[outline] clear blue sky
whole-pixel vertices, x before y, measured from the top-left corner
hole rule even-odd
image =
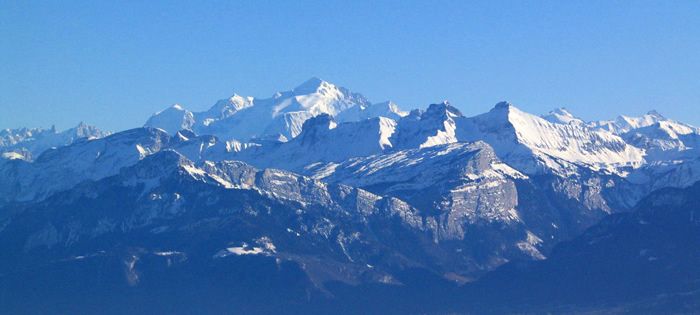
[[[265,98],[280,90],[288,90],[315,76],[362,94],[374,102],[392,100],[404,109],[425,108],[431,103],[449,100],[469,116],[488,111],[498,101],[507,100],[523,110],[539,115],[562,105],[586,120],[613,118],[619,114],[640,115],[654,108],[669,117],[700,126],[700,1],[350,1],[8,1],[0,1],[0,128],[51,126],[67,129],[83,121],[107,130],[121,130],[142,125],[152,113],[177,103],[194,111],[207,109],[219,99],[236,94]]]

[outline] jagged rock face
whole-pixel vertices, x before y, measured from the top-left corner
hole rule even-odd
[[[517,204],[515,198],[508,198],[507,193],[514,191],[512,185],[505,183],[513,176],[525,177],[501,162],[490,147],[484,143],[457,143],[421,149],[406,150],[388,154],[350,159],[342,163],[318,163],[308,166],[302,173],[330,183],[341,183],[352,186],[364,188],[381,195],[393,195],[416,205],[424,211],[436,214],[447,213],[466,217],[472,223],[480,219],[508,221],[508,216],[489,218],[493,211],[513,209]],[[486,201],[488,195],[502,190],[505,196],[494,196]],[[489,204],[497,203],[503,206],[491,208]],[[477,199],[485,199],[478,205]]]
[[[448,102],[444,102],[439,104],[433,104],[424,112],[417,110],[406,116],[399,121],[396,132],[390,139],[393,148],[398,149],[408,149],[425,147],[449,143],[457,142],[455,135],[455,118],[463,117],[460,111],[454,107]]]
[[[686,189],[668,188],[657,191],[645,198],[629,213],[610,215],[571,241],[562,243],[553,250],[549,260],[538,262],[514,262],[505,265],[489,276],[482,278],[476,286],[465,288],[463,293],[486,303],[509,305],[527,304],[531,307],[537,308],[542,306],[588,304],[594,301],[605,301],[621,305],[620,309],[636,307],[629,302],[645,301],[647,307],[658,307],[658,311],[663,310],[667,300],[675,295],[688,295],[697,301],[697,295],[693,295],[700,287],[696,280],[700,275],[700,221],[697,216],[700,205],[700,181]],[[483,290],[500,293],[486,297]]]
[[[123,168],[116,175],[97,181],[86,181],[67,191],[55,194],[44,201],[18,206],[2,220],[4,233],[18,244],[5,244],[14,263],[23,257],[81,255],[93,248],[110,249],[101,240],[121,239],[136,247],[142,234],[157,239],[158,251],[187,253],[187,246],[198,247],[212,235],[221,238],[217,249],[206,255],[233,255],[222,250],[241,247],[240,251],[266,255],[305,264],[314,256],[322,255],[321,264],[344,266],[331,270],[307,270],[312,282],[322,289],[324,281],[314,278],[315,272],[349,283],[381,280],[392,282],[392,275],[402,268],[413,267],[425,268],[440,275],[449,273],[461,282],[476,277],[512,259],[541,259],[554,242],[568,235],[549,225],[563,220],[554,215],[541,215],[529,201],[521,202],[524,197],[521,186],[534,190],[526,177],[499,161],[488,145],[457,143],[384,155],[384,160],[358,159],[346,165],[335,165],[337,179],[321,178],[330,184],[284,171],[270,169],[258,170],[242,162],[230,161],[194,163],[176,152],[167,150],[148,155],[132,166]],[[375,164],[376,173],[358,178],[353,184],[367,190],[336,184],[353,179],[354,170]],[[191,237],[193,244],[164,248],[170,238],[178,239]],[[417,159],[431,160],[433,164],[415,163]]]
[[[604,175],[590,171],[582,173],[580,178],[569,178],[552,175],[542,176],[526,176],[500,161],[490,146],[482,142],[472,144],[458,143],[433,146],[421,149],[405,150],[381,155],[350,159],[341,163],[318,163],[307,166],[302,173],[327,182],[340,183],[362,188],[380,195],[390,195],[406,201],[435,219],[436,229],[435,241],[470,240],[479,239],[481,244],[473,247],[469,254],[488,252],[494,262],[492,267],[518,256],[512,252],[493,250],[499,247],[517,251],[532,259],[542,259],[557,242],[573,237],[608,214],[630,208],[638,198],[639,187],[632,185],[615,175]],[[492,233],[493,228],[507,231],[498,236]]]
[[[459,253],[463,259],[472,260],[483,270],[490,269],[508,260],[517,258],[540,259],[544,257],[540,250],[551,248],[552,239],[548,237],[545,243],[528,229],[535,228],[539,222],[531,227],[526,223],[528,218],[521,215],[516,180],[526,181],[526,177],[503,163],[496,157],[492,149],[485,143],[454,143],[420,149],[407,150],[381,155],[351,159],[342,163],[317,163],[306,168],[303,173],[327,182],[345,184],[362,188],[380,195],[390,195],[405,201],[421,210],[427,216],[424,220],[434,227],[433,241],[437,243],[443,243]],[[477,270],[462,270],[466,274],[473,273]]]
[[[187,256],[193,247],[198,255],[205,251],[209,260],[244,253],[267,255],[304,264],[322,255],[321,264],[345,266],[339,270],[309,270],[309,276],[321,288],[325,276],[355,284],[367,277],[391,281],[391,273],[402,268],[420,266],[441,273],[450,270],[477,270],[476,262],[459,259],[449,246],[433,242],[436,226],[417,209],[395,198],[378,196],[363,190],[342,185],[324,183],[283,171],[255,169],[241,162],[209,162],[197,165],[173,151],[165,151],[148,156],[131,167],[124,168],[116,175],[96,182],[86,181],[71,189],[54,195],[42,202],[15,205],[2,210],[2,247],[5,270],[12,270],[23,264],[43,264],[50,260],[93,254],[99,250],[113,252],[123,247],[139,247],[149,253],[175,251]],[[327,275],[318,279],[314,278],[317,271]],[[144,237],[158,245],[149,248],[150,241],[142,242]],[[186,240],[184,244],[174,240]]]

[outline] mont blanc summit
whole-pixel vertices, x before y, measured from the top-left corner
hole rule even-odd
[[[161,128],[172,134],[182,129],[190,129],[200,134],[214,134],[227,141],[232,140],[247,141],[254,137],[263,137],[280,134],[289,140],[300,133],[304,121],[321,114],[337,115],[350,108],[366,109],[374,106],[361,95],[347,90],[317,78],[312,78],[299,86],[289,91],[275,93],[271,98],[263,99],[258,99],[251,97],[242,97],[234,94],[231,98],[219,100],[208,111],[193,113],[177,105],[154,114],[144,125]]]

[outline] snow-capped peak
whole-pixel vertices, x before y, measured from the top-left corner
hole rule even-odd
[[[408,115],[408,113],[407,111],[403,111],[399,108],[397,104],[396,104],[391,101],[387,101],[387,102],[376,104],[371,107],[378,106],[384,106],[388,107],[390,111],[402,117]]]
[[[647,114],[647,115],[655,117],[659,119],[665,119],[665,117],[657,111],[655,110],[650,110]]]
[[[242,97],[237,94],[233,94],[230,98],[220,100],[206,112],[206,115],[197,118],[205,120],[205,124],[207,124],[212,120],[221,119],[229,117],[235,114],[237,111],[253,106],[254,98],[250,97]]]
[[[637,165],[643,161],[641,150],[628,145],[619,137],[607,132],[591,130],[582,125],[554,123],[542,118],[522,111],[507,102],[501,102],[487,113],[469,118],[462,124],[457,124],[459,130],[457,134],[459,139],[469,141],[482,140],[492,145],[499,156],[526,173],[536,173],[541,171],[540,167],[557,170],[561,167],[553,158],[581,165],[612,166]],[[532,163],[531,157],[535,157],[539,162]]]
[[[298,111],[307,111],[314,115],[326,113],[334,116],[347,109],[357,105],[364,107],[372,105],[362,96],[317,78],[312,78],[291,91],[295,95],[291,98],[274,104],[274,117],[284,113],[288,113]]]
[[[450,117],[463,117],[463,114],[448,101],[444,101],[441,103],[435,104],[431,104],[423,115],[431,116],[438,115],[442,116],[443,113]]]
[[[336,86],[325,81],[317,77],[313,77],[308,80],[292,90],[297,95],[311,94],[314,93],[319,92],[320,89],[324,88],[331,89],[336,88]]]
[[[175,104],[171,106],[160,111],[159,111],[152,115],[152,117],[171,112],[182,111],[186,111],[182,106],[178,104]]]
[[[235,140],[246,141],[255,137],[259,138],[271,135],[281,135],[288,139],[295,137],[300,131],[305,120],[321,114],[329,114],[334,116],[346,110],[354,107],[365,108],[371,107],[371,103],[361,95],[315,77],[308,80],[299,86],[289,91],[276,93],[273,97],[266,99],[255,99],[251,97],[243,97],[236,94],[229,98],[218,101],[212,108],[204,112],[192,113],[181,108],[172,107],[155,114],[145,125],[162,128],[174,136],[180,129],[191,129],[199,134],[213,134],[225,141]],[[400,111],[396,108],[393,112],[400,116]],[[355,121],[360,119],[353,117]]]
[[[575,124],[579,125],[584,124],[584,121],[576,117],[572,114],[564,107],[560,108],[557,108],[551,111],[547,114],[540,116],[543,118],[553,123],[564,124]]]
[[[514,107],[512,104],[506,101],[502,101],[498,103],[497,103],[494,108],[497,109],[506,109]]]
[[[606,130],[619,135],[635,129],[650,126],[660,121],[664,121],[668,120],[655,110],[651,110],[646,114],[639,117],[631,117],[622,115],[612,120],[589,122],[588,126],[594,129],[599,129]]]
[[[0,152],[6,152],[13,151],[18,154],[23,155],[25,159],[32,160],[34,156],[37,156],[47,149],[54,147],[59,147],[73,143],[81,139],[89,139],[100,138],[109,135],[111,132],[104,132],[93,126],[88,125],[81,121],[76,127],[60,132],[56,130],[55,126],[48,130],[40,128],[31,129],[23,128],[12,130],[0,130]]]
[[[157,127],[166,131],[170,134],[176,134],[179,130],[186,129],[191,129],[195,122],[194,114],[188,110],[183,109],[180,105],[175,104],[175,105],[158,112],[151,116],[144,126],[147,127]]]
[[[557,108],[552,111],[552,112],[569,117],[575,117],[564,107],[560,107],[562,108]]]

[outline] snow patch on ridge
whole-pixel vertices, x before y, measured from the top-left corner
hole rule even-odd
[[[241,246],[232,247],[228,247],[219,251],[212,258],[222,258],[233,255],[239,256],[246,255],[264,255],[268,256],[275,252],[276,250],[275,246],[272,243],[267,237],[263,237],[255,241],[261,244],[261,247],[257,247],[251,246],[244,242],[243,242]]]

